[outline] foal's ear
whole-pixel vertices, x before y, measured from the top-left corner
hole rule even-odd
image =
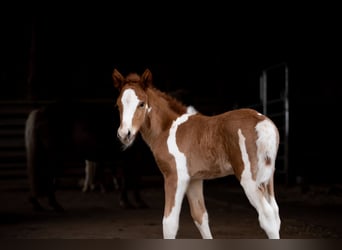
[[[113,84],[114,82],[114,87],[118,89],[118,90],[122,90],[121,89],[123,86],[125,82],[124,80],[125,80],[122,74],[116,69],[114,69],[112,74]]]
[[[141,78],[141,84],[144,89],[148,88],[146,87],[151,87],[153,85],[152,80],[152,74],[150,70],[148,69],[146,69],[142,75]]]

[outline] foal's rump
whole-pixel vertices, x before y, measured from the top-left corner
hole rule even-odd
[[[224,114],[230,122],[226,122],[226,128],[232,136],[232,138],[226,138],[226,141],[234,140],[233,146],[234,145],[238,148],[237,150],[241,155],[235,155],[231,154],[230,157],[237,166],[233,166],[235,172],[240,172],[237,176],[240,180],[242,172],[246,170],[251,173],[252,179],[256,181],[257,185],[267,182],[272,178],[275,165],[275,161],[277,154],[279,142],[279,133],[277,128],[273,122],[267,117],[256,111],[256,110],[246,108],[244,109],[234,110]]]

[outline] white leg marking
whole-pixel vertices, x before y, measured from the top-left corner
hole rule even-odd
[[[279,233],[280,225],[278,222],[279,216],[277,216],[277,213],[272,205],[268,203],[265,197],[258,187],[259,187],[258,183],[252,179],[250,164],[246,147],[245,142],[245,138],[240,130],[238,130],[239,140],[239,144],[244,164],[244,169],[242,173],[240,182],[245,192],[247,197],[252,205],[254,206],[258,213],[259,217],[258,217],[261,228],[263,228],[267,235],[271,239],[279,239]]]
[[[170,153],[174,156],[176,164],[177,176],[177,187],[175,197],[175,204],[170,213],[168,217],[163,217],[163,234],[165,239],[171,239],[175,238],[178,230],[179,224],[179,219],[182,202],[190,179],[187,169],[186,157],[183,153],[179,151],[176,140],[176,135],[177,129],[179,125],[186,121],[191,114],[184,114],[176,119],[173,123],[171,127],[169,132],[169,136],[167,140],[168,149]]]
[[[175,239],[178,231],[179,225],[179,219],[182,201],[182,198],[180,201],[178,196],[178,200],[176,197],[175,205],[172,209],[170,214],[169,215],[169,216],[163,218],[162,225],[163,223],[163,238],[166,239]],[[177,188],[177,192],[179,196],[180,195],[180,193]]]
[[[199,224],[199,223],[195,221],[195,224],[200,232],[201,235],[203,239],[211,239],[213,238],[210,230],[209,223],[208,213],[206,211],[203,215],[202,222],[202,224]]]
[[[279,208],[277,204],[274,196],[271,196],[269,202],[273,209],[274,216],[276,221],[276,226],[278,233],[280,230],[281,221],[280,219],[279,212]]]

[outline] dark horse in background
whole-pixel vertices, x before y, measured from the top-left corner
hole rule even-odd
[[[30,201],[36,210],[44,209],[39,200],[44,197],[48,199],[49,205],[56,210],[63,211],[63,207],[58,202],[54,193],[58,187],[58,177],[61,177],[68,162],[80,162],[85,163],[86,160],[100,164],[110,162],[113,172],[120,166],[122,170],[122,178],[120,192],[120,205],[124,207],[146,207],[145,203],[142,199],[140,193],[140,170],[142,162],[141,158],[144,151],[141,147],[145,145],[138,143],[130,148],[123,151],[122,147],[117,138],[116,132],[120,123],[119,116],[115,107],[114,103],[97,102],[67,101],[53,103],[31,111],[26,122],[26,127],[25,136],[27,155],[27,162],[30,191]],[[132,190],[135,200],[135,204],[131,203],[128,198],[128,190]]]

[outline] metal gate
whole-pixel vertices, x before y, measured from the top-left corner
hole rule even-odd
[[[280,134],[280,142],[277,160],[276,163],[276,175],[283,177],[286,184],[290,183],[289,182],[289,108],[289,71],[286,63],[279,63],[281,64],[274,65],[263,70],[260,77],[260,99],[263,113],[272,119],[278,127]]]

